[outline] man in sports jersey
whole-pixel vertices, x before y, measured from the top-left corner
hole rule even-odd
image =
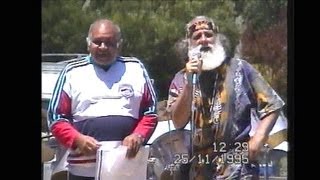
[[[67,159],[70,180],[94,180],[95,172],[96,153],[101,141],[110,141],[119,142],[128,147],[127,158],[133,158],[137,153],[141,145],[147,142],[154,130],[157,124],[156,105],[156,95],[147,72],[144,66],[137,58],[119,56],[120,49],[122,40],[119,26],[107,19],[98,19],[90,26],[87,39],[87,44],[89,55],[78,61],[68,64],[62,71],[56,83],[52,97],[48,109],[48,115],[49,127],[53,135],[60,144],[70,149],[70,153]]]
[[[190,166],[189,175],[186,179],[194,180],[231,179],[259,179],[259,166],[257,162],[257,157],[263,145],[267,143],[268,136],[281,112],[284,102],[278,95],[268,84],[254,67],[244,60],[236,58],[232,58],[228,48],[225,48],[228,43],[226,37],[218,32],[218,28],[214,23],[212,19],[205,16],[197,16],[186,25],[186,46],[187,60],[185,64],[185,68],[176,74],[170,85],[167,110],[171,113],[172,119],[176,128],[184,128],[191,118],[194,123],[194,134],[192,134],[192,147],[193,151],[189,160]],[[250,137],[249,133],[251,129],[251,118],[252,114],[256,114],[259,120],[259,122],[252,137]],[[182,43],[180,51],[184,51]]]

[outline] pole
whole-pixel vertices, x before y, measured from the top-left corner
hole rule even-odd
[[[190,158],[193,158],[194,152],[193,142],[193,138],[195,133],[195,120],[196,110],[195,97],[196,87],[197,79],[197,75],[195,72],[192,76],[192,96],[191,113],[190,126],[191,131],[190,142],[191,150],[190,154]]]

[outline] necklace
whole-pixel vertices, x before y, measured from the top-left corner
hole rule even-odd
[[[217,124],[219,124],[220,121],[219,121],[222,110],[221,101],[220,95],[218,94],[217,93],[217,86],[218,76],[218,72],[216,75],[213,91],[213,95],[211,101],[209,102],[210,106],[210,110],[211,116],[210,123]]]

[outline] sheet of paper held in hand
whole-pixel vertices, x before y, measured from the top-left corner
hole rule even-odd
[[[126,146],[121,145],[121,143],[117,143],[115,144],[111,142],[101,142],[101,146],[97,152],[97,156],[96,173],[95,180],[108,180],[112,179],[117,180],[139,180],[146,179],[147,166],[147,162],[149,154],[149,147],[141,147],[138,152],[135,158],[130,159],[126,158],[127,148]]]

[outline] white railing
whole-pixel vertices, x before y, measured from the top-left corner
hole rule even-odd
[[[61,59],[59,60],[49,61],[52,62],[58,62],[62,61],[64,62],[69,61],[67,62],[72,61],[73,61],[85,56],[89,55],[88,54],[80,53],[42,53],[42,58],[55,57],[53,58],[61,57]],[[43,62],[48,62],[45,60],[43,60]]]
[[[88,54],[80,53],[42,53],[42,56],[72,56],[75,57],[73,56],[81,57],[85,56]]]

